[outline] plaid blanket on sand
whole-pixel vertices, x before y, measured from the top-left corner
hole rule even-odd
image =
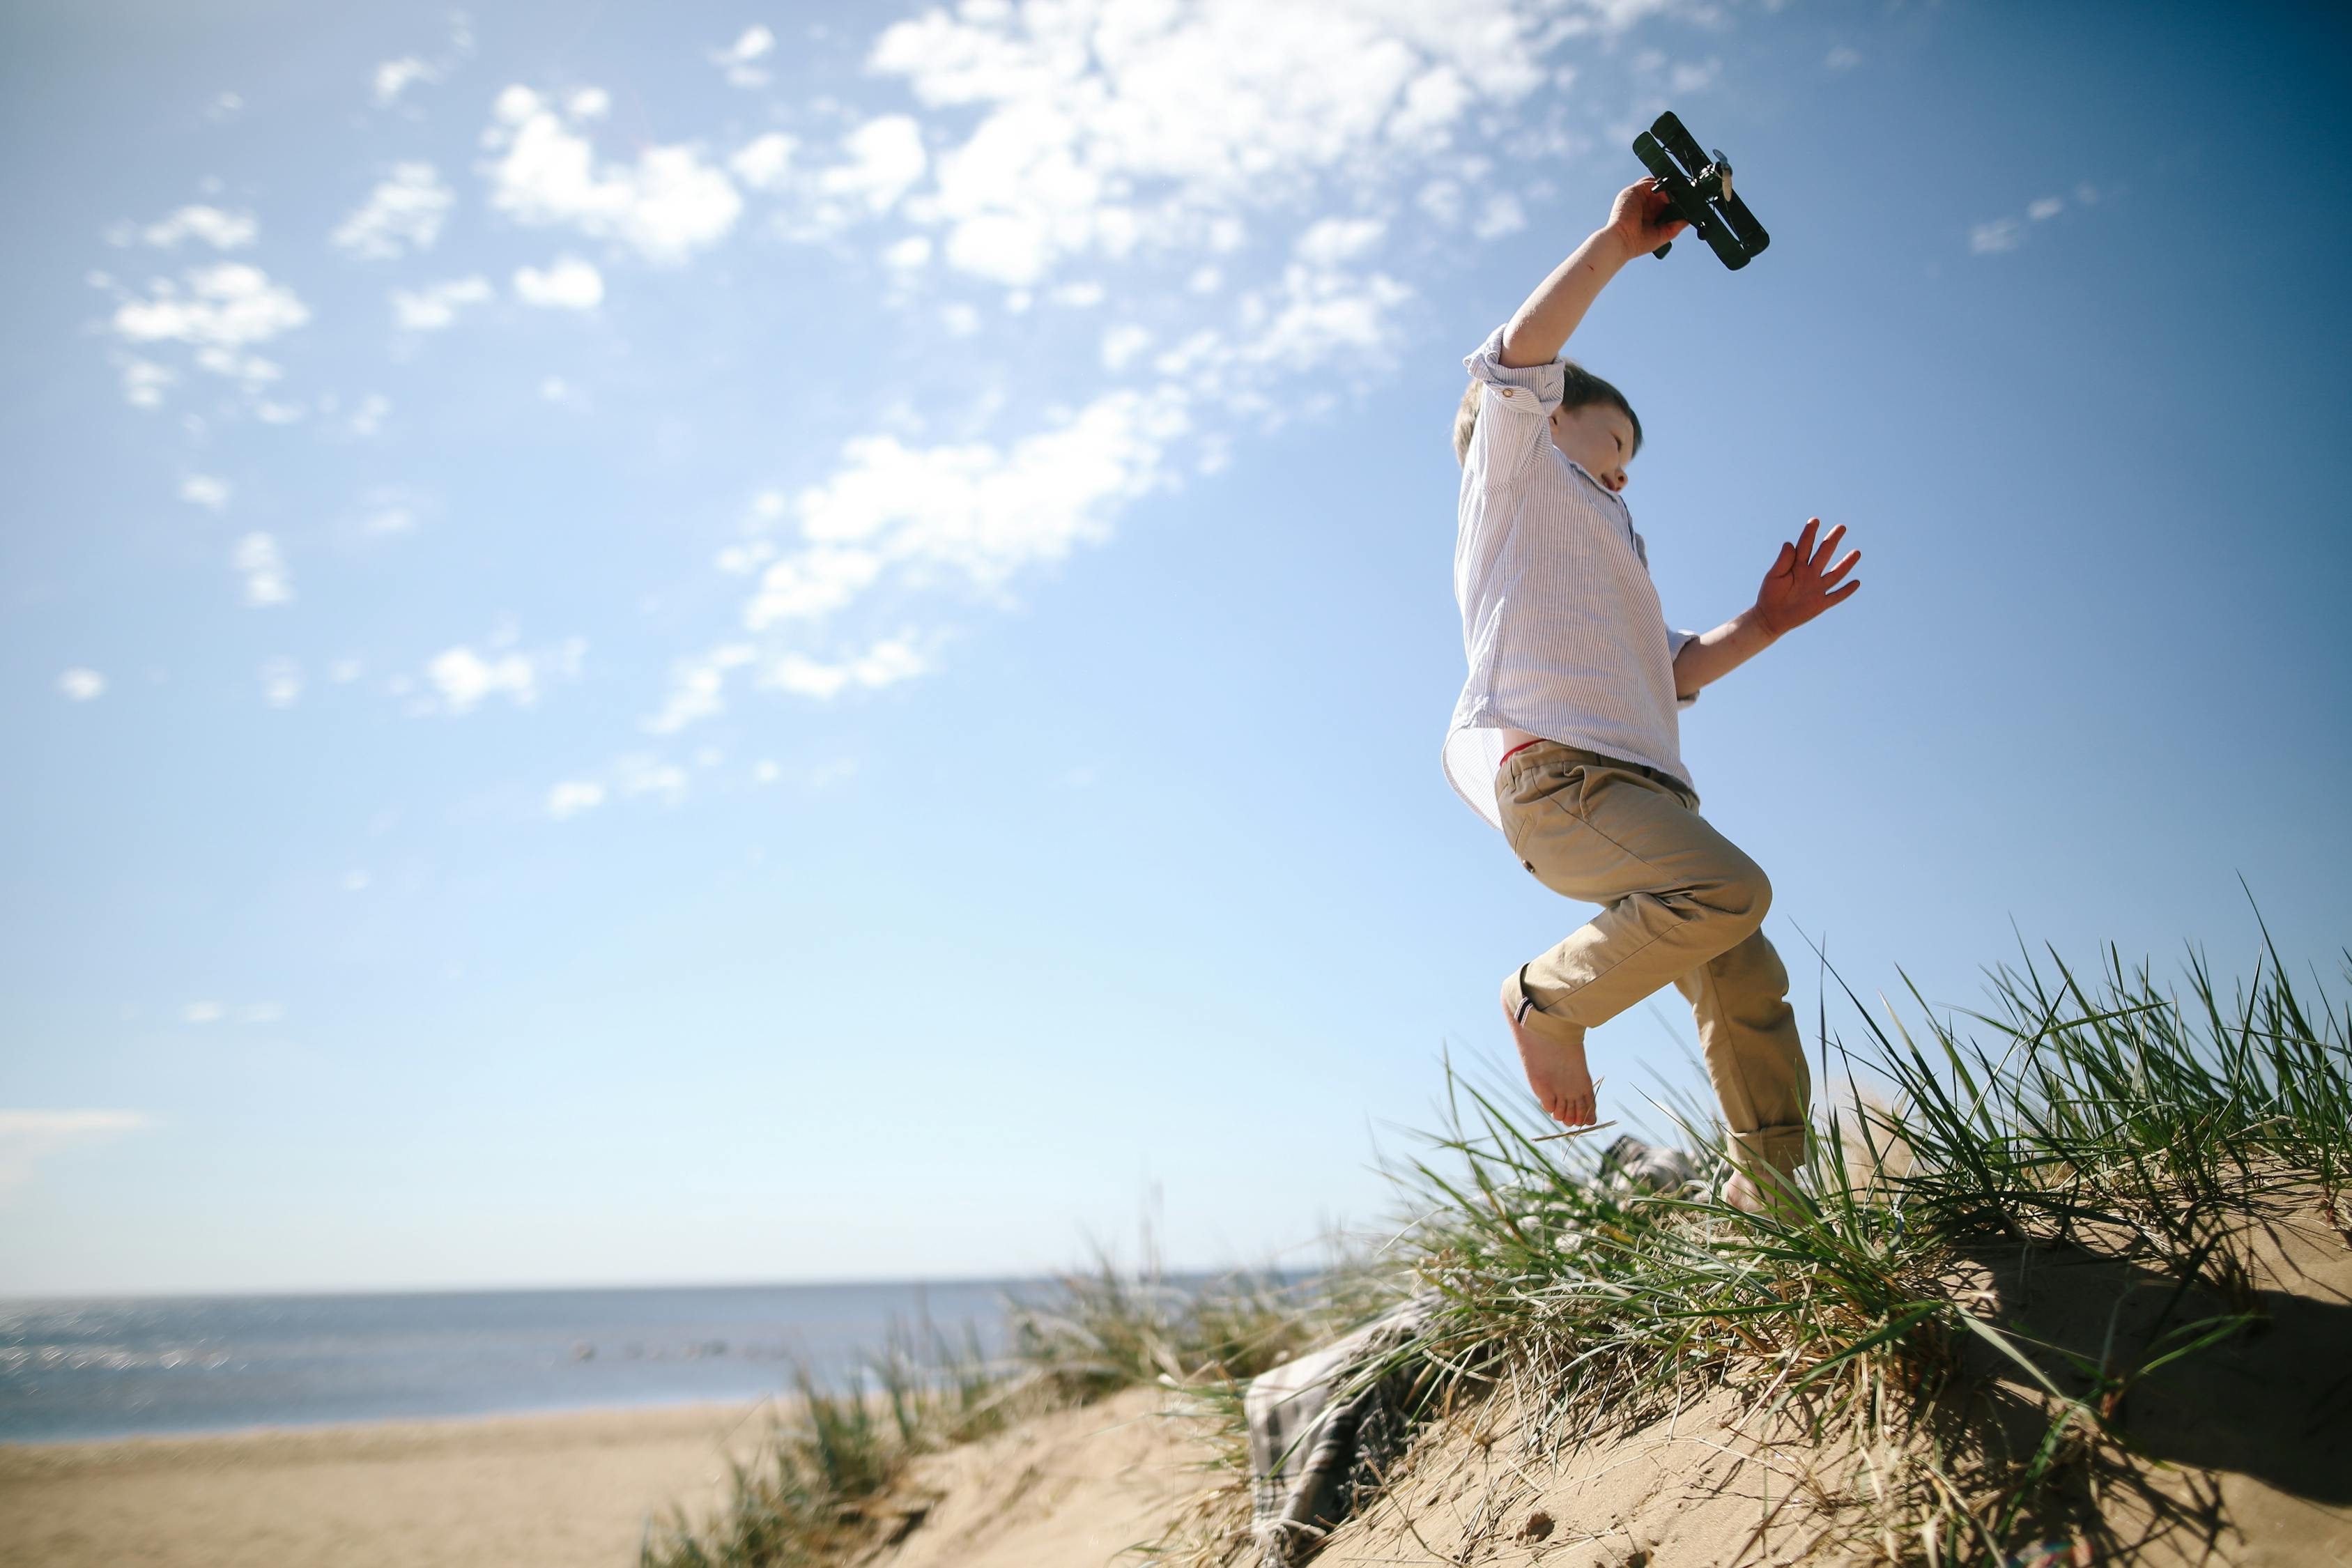
[[[1331,1530],[1376,1492],[1409,1439],[1411,1420],[1425,1364],[1409,1350],[1436,1311],[1437,1293],[1423,1291],[1328,1347],[1267,1371],[1253,1381],[1244,1397],[1253,1479],[1253,1530],[1261,1568],[1290,1568],[1311,1554]],[[1614,1187],[1654,1193],[1678,1190],[1695,1177],[1691,1160],[1678,1152],[1657,1150],[1632,1137],[1621,1137],[1603,1153],[1601,1178]]]

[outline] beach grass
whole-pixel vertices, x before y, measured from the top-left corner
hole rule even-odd
[[[1822,1040],[1845,1085],[1817,1137],[1796,1200],[1766,1215],[1739,1213],[1712,1196],[1725,1173],[1719,1138],[1687,1118],[1710,1167],[1690,1193],[1652,1196],[1616,1190],[1578,1142],[1542,1141],[1505,1098],[1454,1079],[1450,1123],[1400,1174],[1425,1205],[1412,1268],[1444,1300],[1424,1352],[1446,1366],[1454,1384],[1508,1395],[1528,1442],[1552,1451],[1634,1430],[1717,1388],[1741,1393],[1763,1432],[1801,1431],[1817,1460],[1807,1485],[1823,1535],[1890,1561],[2001,1564],[2034,1543],[2062,1541],[2107,1563],[2132,1550],[2096,1492],[2135,1481],[2133,1443],[2115,1416],[2141,1379],[2259,1329],[2264,1310],[2255,1251],[2263,1215],[2296,1209],[2343,1229],[2352,1114],[2352,1016],[2298,989],[2267,946],[2250,980],[2227,995],[2195,956],[2173,989],[2110,953],[2100,970],[2082,973],[2053,954],[1993,972],[1987,1011],[1943,1020],[1913,992],[1916,1026],[1851,1000],[1862,1037]],[[2104,1343],[2060,1343],[2020,1327],[1998,1289],[2011,1262],[2036,1254],[2111,1259]],[[2153,1279],[2169,1285],[2155,1321],[2124,1335],[2125,1296]],[[2142,1488],[2140,1515],[2162,1502]]]
[[[2292,1211],[2352,1237],[2352,1014],[2289,977],[2266,942],[2250,977],[2227,990],[2195,954],[2170,984],[2110,953],[2087,971],[2048,953],[1992,971],[1983,1011],[1942,1016],[1915,992],[1883,1015],[1849,993],[1851,1037],[1822,1028],[1818,1046],[1837,1083],[1792,1195],[1764,1215],[1727,1206],[1722,1131],[1688,1100],[1659,1107],[1700,1170],[1682,1192],[1646,1194],[1611,1179],[1591,1141],[1559,1137],[1514,1092],[1448,1069],[1442,1126],[1393,1165],[1403,1222],[1379,1245],[1311,1281],[1239,1278],[1184,1289],[1097,1261],[1045,1301],[1013,1307],[1011,1355],[992,1363],[940,1338],[899,1338],[861,1391],[827,1392],[805,1378],[762,1467],[739,1468],[730,1508],[646,1543],[645,1568],[846,1563],[907,1524],[886,1505],[913,1458],[1046,1404],[1081,1403],[1139,1383],[1169,1387],[1205,1436],[1204,1487],[1144,1555],[1180,1568],[1237,1563],[1250,1552],[1243,1393],[1250,1377],[1418,1292],[1435,1304],[1427,1331],[1364,1381],[1420,1361],[1429,1401],[1549,1456],[1621,1439],[1716,1394],[1731,1394],[1752,1439],[1805,1458],[1782,1506],[1813,1549],[1846,1560],[2000,1567],[2043,1547],[2117,1562],[2180,1520],[2122,1412],[2145,1379],[2250,1342],[2268,1310],[2258,1222]],[[2048,1329],[2012,1288],[2036,1258],[2089,1260],[2073,1311],[2091,1331]]]

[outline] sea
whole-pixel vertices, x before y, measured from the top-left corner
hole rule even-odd
[[[798,1366],[843,1387],[897,1329],[975,1338],[984,1356],[1003,1352],[1009,1300],[1048,1296],[1048,1281],[1003,1281],[519,1290],[432,1293],[0,1300],[0,1443],[37,1443],[312,1425],[758,1398],[787,1390]]]

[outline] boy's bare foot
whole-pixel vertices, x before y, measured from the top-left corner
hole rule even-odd
[[[1794,1218],[1802,1214],[1802,1205],[1787,1178],[1775,1172],[1769,1173],[1768,1179],[1771,1190],[1768,1193],[1744,1171],[1735,1173],[1724,1189],[1724,1201],[1730,1206],[1750,1214],[1769,1214],[1780,1218]]]
[[[1595,1089],[1587,1066],[1581,1029],[1572,1043],[1532,1032],[1523,1026],[1511,994],[1514,987],[1506,980],[1502,1006],[1533,1093],[1546,1113],[1568,1127],[1591,1126],[1597,1120]]]

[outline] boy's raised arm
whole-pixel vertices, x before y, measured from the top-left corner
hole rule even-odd
[[[1515,369],[1546,363],[1556,358],[1600,291],[1624,264],[1679,235],[1687,226],[1674,215],[1673,204],[1645,177],[1618,193],[1608,225],[1587,238],[1523,303],[1504,331],[1501,363]]]

